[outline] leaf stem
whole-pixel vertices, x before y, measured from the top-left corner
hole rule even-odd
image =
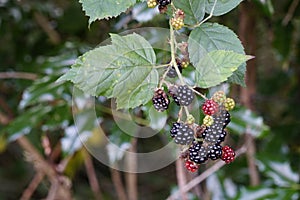
[[[207,100],[207,97],[201,93],[191,87],[189,88],[192,89],[194,93],[195,93],[200,96],[204,99]]]
[[[184,106],[185,111],[186,115],[187,119],[190,114],[187,106]]]
[[[201,25],[205,22],[209,20],[213,15],[213,11],[214,12],[217,1],[218,0],[215,0],[213,6],[209,15],[210,16],[208,16],[203,20],[191,27],[194,28],[199,27]]]
[[[168,67],[161,78],[159,85],[158,89],[159,88],[161,88],[163,83],[166,81],[164,81],[166,77],[166,76],[168,73],[170,69],[170,67]]]
[[[171,55],[171,65],[174,66],[176,72],[182,85],[185,85],[185,81],[184,81],[179,69],[176,62],[175,55],[175,39],[174,32],[173,28],[171,24],[171,21],[169,21],[170,27],[170,39]]]

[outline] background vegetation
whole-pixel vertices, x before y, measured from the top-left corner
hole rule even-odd
[[[150,15],[145,3],[141,3],[117,18],[94,22],[88,30],[88,19],[84,14],[78,1],[55,0],[37,1],[0,0],[0,199],[39,199],[43,198],[54,199],[147,199],[166,199],[171,194],[178,195],[178,176],[183,174],[187,181],[197,176],[180,170],[180,164],[176,163],[157,171],[143,174],[129,174],[113,170],[93,159],[81,145],[73,145],[78,139],[71,131],[74,124],[71,108],[72,87],[70,83],[58,84],[54,83],[70,66],[79,55],[96,46],[109,36],[108,33],[118,33],[128,29],[140,27],[169,27],[165,15]],[[201,183],[187,193],[181,191],[182,199],[300,199],[300,105],[300,0],[277,1],[265,0],[244,1],[238,8],[224,16],[210,19],[226,25],[236,32],[244,44],[247,54],[254,55],[255,59],[248,62],[247,89],[236,86],[230,87],[230,94],[241,105],[234,111],[229,142],[236,149],[245,150],[232,164],[224,166],[210,164],[201,168],[197,174],[202,174]],[[147,142],[155,147],[160,145],[159,138],[142,141],[130,138],[122,133],[114,123],[108,101],[100,98],[97,102],[97,115],[103,119],[101,125],[106,133],[120,145],[127,143],[131,145],[132,151],[145,151],[143,143]],[[138,109],[132,113],[139,119],[145,120]],[[215,172],[206,171],[221,168]]]

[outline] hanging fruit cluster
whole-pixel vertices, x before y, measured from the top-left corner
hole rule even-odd
[[[234,108],[234,100],[226,97],[223,91],[218,91],[213,95],[211,99],[206,99],[202,106],[202,110],[205,115],[201,125],[197,124],[191,115],[188,116],[185,122],[181,121],[180,119],[176,122],[174,122],[170,131],[170,135],[174,140],[175,143],[181,145],[183,150],[181,158],[185,160],[187,169],[193,172],[197,169],[199,165],[204,163],[210,159],[213,160],[221,159],[228,164],[234,160],[235,154],[234,150],[228,146],[221,146],[227,134],[226,127],[230,121],[230,115],[229,110]],[[178,106],[189,106],[195,98],[194,90],[186,85],[171,85],[168,92]],[[164,111],[167,109],[170,102],[168,95],[162,88],[156,90],[152,100],[155,108],[159,111]]]
[[[227,134],[226,127],[230,121],[230,117],[229,110],[233,109],[235,105],[234,100],[226,97],[225,93],[222,91],[215,92],[211,98],[209,99],[187,84],[184,80],[181,74],[184,68],[186,68],[189,64],[189,57],[187,49],[188,44],[184,42],[175,46],[181,51],[182,59],[178,57],[176,59],[173,51],[173,58],[167,66],[160,82],[159,86],[154,92],[152,100],[154,108],[158,111],[162,112],[168,109],[171,102],[170,99],[181,108],[178,115],[178,120],[171,125],[170,135],[173,139],[175,143],[181,146],[182,152],[181,158],[185,161],[185,166],[189,171],[194,172],[198,169],[199,165],[206,163],[209,159],[212,160],[222,159],[225,163],[229,163],[233,161],[235,156],[234,150],[228,146],[221,146]],[[205,115],[201,123],[196,123],[194,117],[189,113],[188,108],[196,98],[197,94],[206,100],[201,107],[204,114]],[[171,30],[180,30],[184,25],[184,18],[185,14],[182,10],[172,7],[173,15],[170,21]],[[148,7],[152,8],[158,5],[159,12],[163,13],[167,10],[167,6],[171,4],[171,0],[147,0]],[[165,80],[166,77],[173,78],[179,78],[179,83],[175,81],[172,83]],[[181,120],[182,112],[185,111],[186,116],[185,120]],[[167,85],[167,89],[165,92],[163,85]]]

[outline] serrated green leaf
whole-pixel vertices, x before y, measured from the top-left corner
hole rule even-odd
[[[213,16],[219,16],[227,13],[239,5],[243,0],[217,0],[215,7],[213,11]],[[205,7],[206,13],[210,14],[212,10],[214,3],[215,0],[208,0]]]
[[[234,71],[236,71],[241,64],[252,58],[251,56],[236,53],[232,51],[216,50],[217,51],[212,51],[206,54],[199,62],[194,64],[196,69],[195,74],[197,82],[196,85],[202,88],[207,88],[215,86],[228,79],[232,75]]]
[[[205,6],[206,0],[186,0],[182,1],[174,1],[174,3],[175,7],[180,9],[184,11],[185,15],[184,22],[185,24],[189,24],[191,25],[195,24],[203,19],[205,14]]]
[[[216,50],[230,50],[241,54],[245,54],[244,49],[240,41],[237,36],[233,31],[226,27],[222,25],[215,23],[205,23],[199,27],[194,29],[191,33],[188,40],[188,49],[190,57],[190,61],[194,64],[199,62],[207,53]],[[244,62],[233,74],[227,81],[245,86],[244,76],[246,71],[246,65]]]
[[[110,98],[112,97],[116,98],[118,109],[125,108],[133,108],[146,103],[150,100],[152,96],[151,91],[157,86],[159,78],[157,70],[153,68],[156,58],[153,48],[144,38],[139,35],[134,33],[126,36],[111,35],[112,40],[112,44],[107,46],[99,47],[86,53],[80,57],[72,67],[72,69],[62,76],[58,81],[70,80],[80,89],[86,93],[94,96],[98,96],[102,95]]]
[[[81,3],[86,15],[89,16],[89,24],[97,20],[118,16],[121,13],[125,11],[131,6],[133,6],[136,2],[136,0],[80,0],[79,2]]]
[[[241,85],[242,87],[246,87],[245,79],[246,67],[246,63],[243,63],[243,64],[239,66],[237,70],[232,74],[233,75],[229,77],[228,80],[229,83],[233,83]]]

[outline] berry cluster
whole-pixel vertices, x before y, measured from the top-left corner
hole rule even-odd
[[[173,99],[175,103],[179,106],[188,106],[193,102],[194,98],[195,98],[194,93],[187,85],[181,85],[177,86],[175,85],[171,85],[169,88],[168,92]],[[169,108],[168,107],[170,102],[167,94],[166,94],[162,88],[158,88],[155,92],[153,98],[152,96],[152,101],[155,109],[160,112],[164,111]]]
[[[218,91],[213,95],[211,99],[207,99],[202,106],[202,110],[205,115],[202,125],[197,125],[192,115],[188,115],[185,122],[180,121],[174,122],[170,131],[170,135],[174,140],[175,143],[181,145],[185,150],[182,154],[181,158],[185,159],[185,165],[188,170],[192,172],[196,171],[200,164],[206,163],[209,159],[214,160],[221,159],[227,164],[233,161],[235,157],[235,153],[233,149],[228,146],[221,146],[227,134],[226,127],[230,122],[230,113],[227,111],[233,109],[235,104],[232,98],[226,98],[224,92]],[[194,91],[186,85],[171,85],[168,92],[178,106],[187,106],[191,104],[194,99]],[[162,89],[157,89],[153,98],[154,107],[159,111],[163,111],[167,109],[166,102],[170,103],[167,95]]]
[[[184,25],[184,16],[185,16],[183,11],[179,9],[175,12],[175,16],[171,19],[171,24],[174,29],[177,30],[181,29]]]

